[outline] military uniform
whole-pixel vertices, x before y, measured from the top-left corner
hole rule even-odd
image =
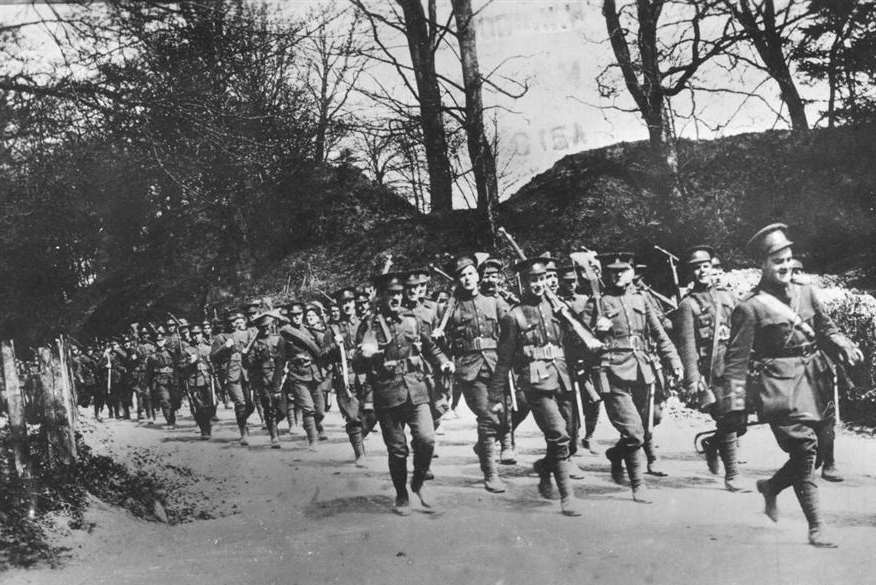
[[[256,340],[244,358],[244,362],[248,371],[254,399],[262,404],[262,410],[273,448],[279,448],[278,422],[285,416],[282,407],[281,388],[274,389],[274,381],[276,370],[276,363],[279,352],[280,337],[269,330],[273,317],[266,315],[261,317],[256,316],[253,321],[260,325]]]
[[[364,375],[359,376],[353,367],[357,333],[360,323],[359,319],[354,315],[348,316],[342,313],[337,321],[329,325],[333,335],[342,338],[342,343],[335,348],[332,357],[335,361],[335,384],[338,407],[345,420],[345,428],[358,464],[362,464],[362,459],[365,455],[364,439],[373,429],[377,422],[373,407],[373,398],[366,394],[367,387],[364,383]],[[355,296],[347,289],[343,289],[336,294],[340,305],[353,300]],[[344,374],[340,365],[340,351],[345,352],[347,368],[345,381],[343,378]]]
[[[498,340],[500,335],[500,323],[508,311],[507,306],[500,299],[480,294],[478,290],[468,291],[459,286],[454,293],[456,301],[447,320],[445,334],[448,350],[455,364],[454,387],[460,389],[468,407],[476,415],[478,440],[477,451],[486,489],[492,492],[504,492],[505,488],[500,479],[496,467],[496,440],[501,437],[507,424],[500,424],[490,410],[489,385],[496,369]],[[475,270],[474,259],[462,257],[456,261],[455,272],[458,277],[466,269]]]
[[[176,411],[179,406],[175,393],[175,384],[176,380],[175,373],[176,360],[168,345],[164,343],[157,346],[155,352],[151,354],[147,362],[146,373],[146,380],[152,394],[152,400],[159,403],[161,409],[167,425],[176,426]]]
[[[246,444],[248,433],[247,420],[254,410],[254,406],[251,391],[243,363],[243,354],[250,345],[254,338],[253,333],[248,329],[236,329],[228,333],[220,334],[215,336],[211,351],[211,359],[218,365],[221,378],[224,382],[225,395],[233,402],[236,420],[241,437],[241,443]],[[243,315],[238,313],[233,315],[230,321],[239,322],[244,319]]]
[[[128,375],[128,366],[129,364],[126,353],[119,347],[114,347],[105,351],[104,358],[104,363],[107,368],[110,380],[107,401],[110,418],[121,418],[125,412],[125,406],[126,384],[130,381]],[[128,408],[126,418],[130,418],[130,411]]]
[[[610,388],[602,397],[606,412],[611,423],[621,434],[615,446],[605,452],[611,462],[613,480],[621,482],[624,461],[635,499],[642,484],[642,469],[639,448],[651,444],[651,433],[645,429],[649,416],[655,425],[659,423],[660,417],[656,398],[651,405],[650,395],[658,381],[649,351],[652,342],[663,360],[669,363],[673,370],[681,370],[681,364],[677,352],[647,300],[630,282],[623,287],[609,286],[599,299],[590,299],[585,310],[585,322],[598,332],[605,346],[603,351],[607,353],[607,378]],[[601,255],[606,270],[632,270],[632,255],[627,253]],[[650,463],[654,452],[650,448],[647,454]]]
[[[136,361],[133,370],[134,390],[138,396],[137,405],[137,419],[151,422],[155,420],[155,416],[154,407],[152,401],[152,394],[146,379],[146,370],[149,357],[155,351],[155,347],[145,336],[147,331],[141,331],[141,342],[135,347]]]
[[[764,276],[752,295],[738,304],[732,314],[730,338],[725,357],[725,368],[718,403],[724,411],[745,409],[746,396],[754,402],[760,419],[769,423],[779,445],[789,456],[788,462],[768,480],[759,480],[756,486],[765,499],[765,512],[773,521],[779,518],[775,499],[786,488],[792,486],[809,525],[809,542],[816,546],[835,546],[822,537],[817,485],[812,475],[818,449],[818,431],[824,420],[824,414],[833,395],[833,365],[824,350],[837,350],[850,364],[861,359],[860,351],[842,335],[824,310],[812,287],[782,281],[789,260],[791,243],[785,236],[785,224],[772,224],[759,231],[749,242],[749,249],[754,250],[764,263]]]
[[[284,371],[288,372],[287,377],[288,388],[287,408],[296,408],[301,412],[303,425],[309,446],[314,447],[321,432],[321,422],[324,415],[324,403],[323,388],[328,376],[323,364],[333,346],[325,343],[324,337],[318,340],[312,331],[305,327],[299,327],[289,324],[279,329],[280,340],[278,346],[277,367],[275,371],[275,392],[283,392],[282,382]]]
[[[581,515],[575,505],[573,491],[570,480],[570,421],[574,421],[573,385],[567,369],[565,347],[569,334],[564,323],[544,296],[546,259],[534,258],[516,265],[523,278],[540,280],[542,294],[536,296],[530,292],[502,318],[500,326],[501,331],[497,351],[497,363],[489,385],[490,410],[501,410],[504,406],[509,371],[513,372],[536,422],[543,434],[547,445],[544,465],[548,472],[552,472],[560,492],[563,513],[572,516]]]
[[[211,421],[216,412],[214,390],[212,383],[212,369],[210,360],[211,352],[211,346],[204,338],[198,342],[194,341],[186,346],[185,350],[188,356],[188,364],[185,371],[186,381],[192,404],[194,418],[199,427],[202,439],[207,439],[211,436],[212,426]],[[200,333],[200,328],[195,330]]]
[[[419,319],[412,313],[404,310],[394,311],[383,305],[376,313],[363,321],[357,334],[356,366],[366,371],[373,390],[375,412],[380,423],[383,439],[387,449],[389,470],[396,493],[395,511],[405,516],[410,510],[407,487],[407,457],[409,452],[404,427],[410,426],[413,451],[413,474],[410,489],[420,497],[422,503],[428,507],[422,491],[434,450],[434,423],[430,410],[430,396],[425,381],[424,360],[429,360],[437,368],[450,363],[429,335],[421,329]],[[378,288],[385,293],[399,292],[403,289],[400,275],[382,275]]]
[[[742,490],[734,482],[738,476],[737,457],[737,440],[745,433],[747,415],[744,408],[728,411],[727,404],[715,405],[712,388],[723,374],[726,348],[729,337],[730,317],[737,301],[730,292],[712,284],[694,282],[690,293],[683,298],[675,314],[676,323],[674,327],[678,349],[684,370],[684,392],[689,401],[708,411],[717,422],[716,434],[703,442],[710,470],[714,473],[718,472],[718,455],[723,460],[725,471],[725,484],[730,491]],[[691,250],[687,263],[692,266],[709,263],[711,259],[711,248],[700,246]]]

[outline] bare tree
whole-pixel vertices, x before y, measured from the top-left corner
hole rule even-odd
[[[786,53],[786,49],[790,42],[790,36],[808,15],[802,4],[802,0],[790,0],[777,10],[774,0],[732,0],[723,0],[726,8],[732,15],[735,22],[739,24],[746,38],[751,42],[761,61],[760,65],[778,84],[782,100],[787,107],[792,128],[796,131],[805,131],[809,127],[805,112],[805,107],[790,70],[789,62],[794,58]]]
[[[338,10],[333,3],[320,7],[314,16],[319,24],[305,36],[304,49],[307,55],[305,62],[306,70],[304,76],[308,82],[308,90],[317,109],[314,150],[316,159],[326,161],[330,151],[344,135],[346,128],[343,113],[355,86],[366,67],[366,62],[361,44],[361,14],[354,10]]]
[[[482,93],[483,80],[478,59],[476,32],[474,25],[471,0],[453,0],[453,9],[456,25],[465,97],[465,116],[464,125],[467,137],[468,150],[478,195],[477,207],[483,214],[485,220],[494,241],[496,235],[495,208],[499,202],[496,161],[495,155],[486,133],[484,122],[484,107]]]
[[[715,16],[713,2],[709,0],[701,2],[687,2],[667,0],[621,0],[620,4],[615,0],[603,0],[603,14],[616,62],[611,67],[619,68],[625,85],[648,128],[650,142],[653,149],[667,164],[673,172],[677,172],[677,158],[667,117],[667,99],[688,88],[701,66],[722,52],[735,41],[728,25],[704,24]],[[613,87],[606,85],[601,75],[599,81],[603,95],[613,95]],[[661,17],[668,6],[672,8],[672,20],[661,25]],[[707,37],[705,30],[716,30]],[[671,40],[661,40],[661,33]]]

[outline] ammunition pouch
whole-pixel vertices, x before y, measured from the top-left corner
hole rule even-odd
[[[497,342],[495,339],[486,337],[475,337],[474,339],[468,340],[463,339],[459,340],[454,343],[454,350],[457,355],[468,353],[480,352],[486,350],[495,350],[497,347]]]
[[[397,360],[384,360],[380,366],[380,370],[382,374],[390,376],[399,376],[414,372],[423,373],[424,365],[422,358],[415,355]]]
[[[526,345],[522,347],[523,356],[531,361],[552,361],[556,359],[565,359],[565,354],[562,348],[550,343],[542,346]]]

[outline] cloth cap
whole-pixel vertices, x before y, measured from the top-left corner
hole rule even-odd
[[[479,269],[482,275],[483,274],[496,272],[500,272],[502,270],[503,266],[502,262],[496,258],[488,258],[480,265]]]
[[[477,267],[476,260],[472,256],[466,255],[461,255],[456,258],[453,265],[453,274],[457,276],[466,268],[470,266]]]
[[[705,245],[699,245],[689,248],[686,263],[690,265],[699,264],[705,262],[711,262],[714,254],[714,250],[712,247]]]
[[[246,318],[242,313],[238,312],[234,312],[229,315],[228,320],[229,322],[233,322],[239,319],[244,320],[246,320]]]
[[[789,240],[785,232],[789,228],[785,223],[774,223],[764,227],[752,236],[746,245],[746,248],[751,254],[760,258],[765,258],[770,255],[793,245],[793,241]]]
[[[193,334],[198,333],[202,333],[203,331],[202,327],[201,326],[196,324],[197,325],[192,326],[191,329],[191,333]]]
[[[355,300],[356,295],[352,289],[348,287],[344,287],[336,291],[332,296],[336,299],[338,303],[342,304],[351,300]]]
[[[427,284],[429,281],[428,276],[424,274],[419,269],[415,269],[406,273],[404,280],[404,285],[409,287],[416,286],[423,284]]]

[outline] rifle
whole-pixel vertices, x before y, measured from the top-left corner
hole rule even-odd
[[[452,294],[449,299],[441,320],[438,326],[432,330],[431,335],[432,339],[436,339],[444,336],[445,330],[450,318],[456,307],[458,300],[455,294]]]
[[[677,265],[679,258],[667,250],[655,244],[653,248],[666,255],[669,263],[673,278],[673,282],[676,290],[676,301],[675,306],[677,306],[681,299],[680,285],[677,270]]]
[[[432,271],[441,276],[450,282],[454,282],[456,280],[447,273],[441,269],[434,263],[430,263],[428,266]]]
[[[581,252],[574,252],[569,255],[573,264],[582,269],[585,277],[589,283],[594,304],[596,321],[602,316],[602,283],[596,269],[596,253],[585,249]],[[595,388],[596,393],[600,396],[610,392],[610,387],[606,373],[609,366],[607,352],[600,352],[599,357],[599,362],[590,368],[590,376]]]
[[[551,305],[554,312],[563,319],[576,335],[583,343],[588,351],[595,352],[602,348],[603,344],[576,318],[572,315],[570,307],[560,299],[549,289],[545,288],[545,297]],[[503,227],[499,227],[496,232],[505,238],[520,260],[526,260],[526,255],[513,238]]]
[[[343,339],[339,345],[341,375],[342,381],[342,388],[345,396],[348,400],[352,398],[352,394],[350,390],[348,376],[349,370],[347,356],[344,342]]]
[[[177,373],[180,377],[179,382],[181,388],[187,399],[190,410],[190,413],[194,418],[195,414],[194,402],[188,385],[188,379],[183,374],[182,368],[177,367]],[[177,329],[176,340],[177,338],[177,352],[179,357],[181,358],[183,353],[179,319],[172,313],[168,312],[168,314],[172,320],[176,323]]]

